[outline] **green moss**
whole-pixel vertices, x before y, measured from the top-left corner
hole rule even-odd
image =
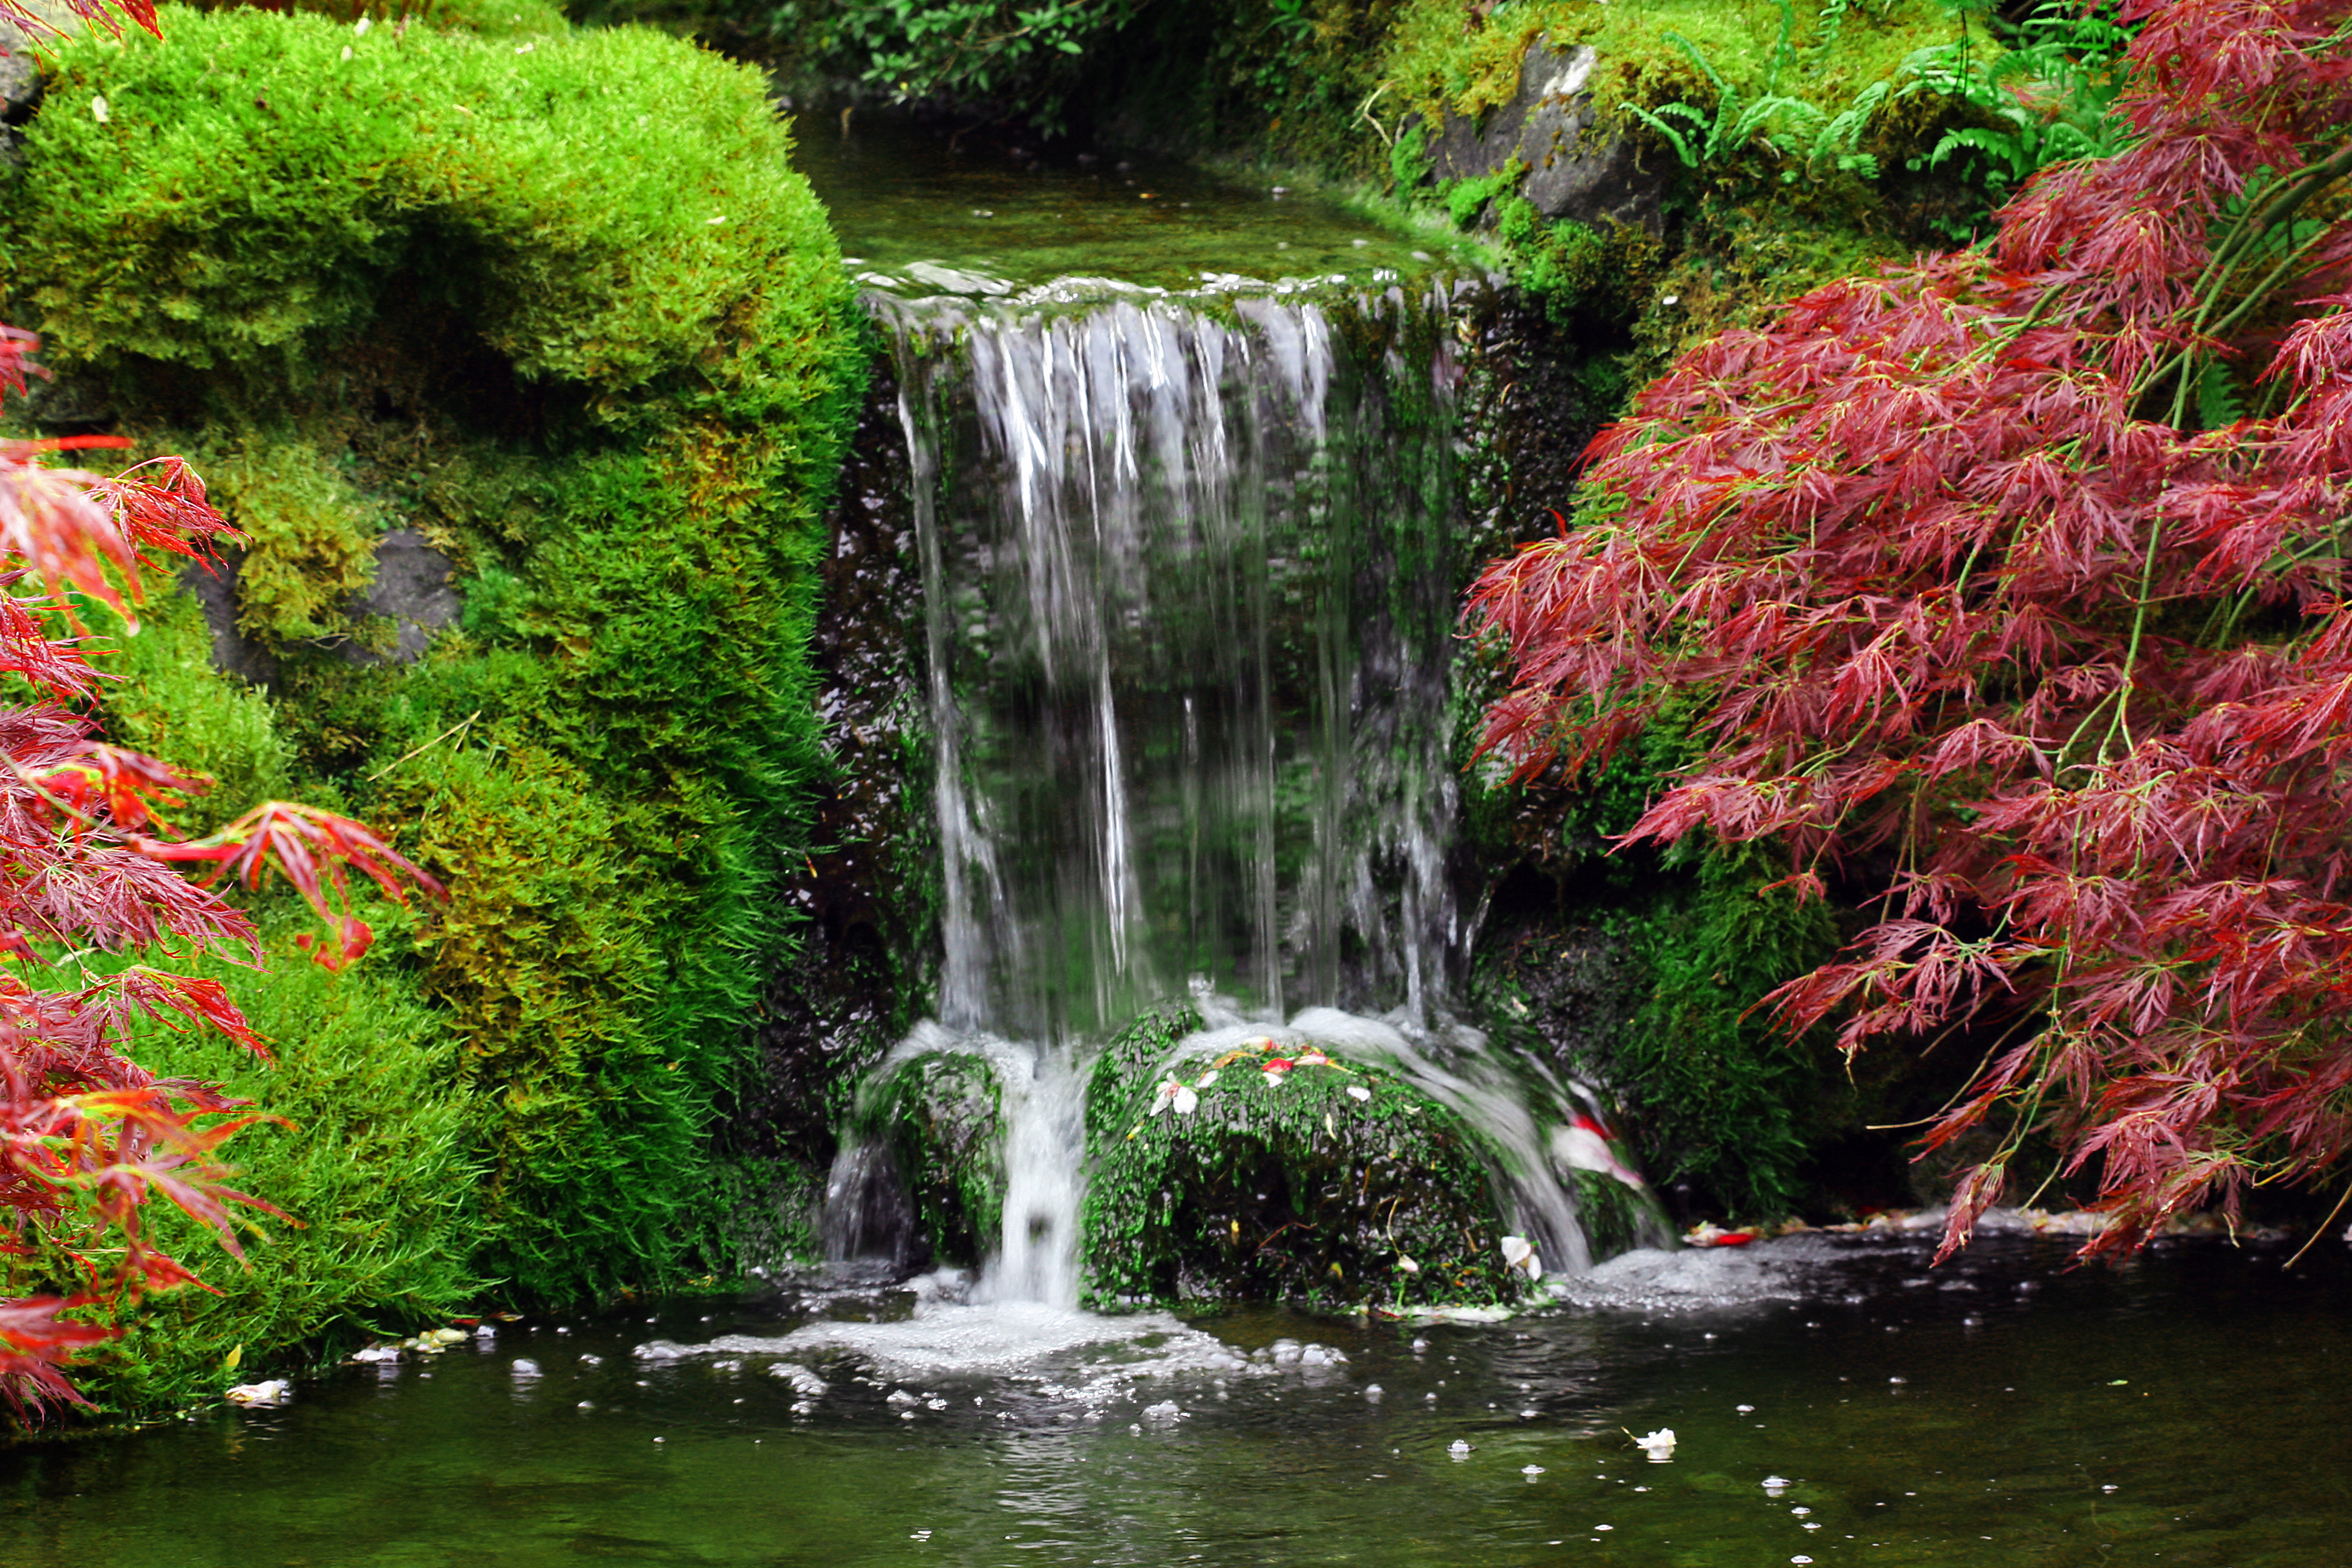
[[[569,1301],[684,1282],[733,1263],[727,1217],[747,1192],[805,1186],[810,1172],[738,1170],[713,1152],[713,1121],[746,1073],[759,984],[793,941],[782,880],[802,861],[814,792],[826,786],[807,659],[824,506],[862,386],[867,347],[835,244],[755,73],[650,33],[541,34],[530,45],[238,11],[165,14],[167,42],[86,40],[61,46],[0,226],[0,318],[42,327],[52,363],[110,389],[121,418],[154,449],[191,451],[252,536],[239,615],[276,659],[268,697],[205,668],[194,607],[167,603],[129,655],[137,682],[110,701],[109,725],[235,775],[234,785],[336,805],[387,829],[452,890],[415,925],[414,955],[370,982],[437,1020],[473,1162],[458,1177],[470,1228],[428,1233],[452,1276],[478,1269],[513,1297]],[[347,608],[379,529],[416,529],[454,563],[465,616],[412,667],[345,658],[333,643],[369,633]],[[240,988],[263,1009],[319,1005],[276,973]],[[251,1332],[248,1357],[292,1329],[269,1319]]]
[[[1590,86],[1603,125],[1615,130],[1622,106],[1691,101],[1712,106],[1715,87],[1674,38],[1685,38],[1727,82],[1750,98],[1774,89],[1834,113],[1874,82],[1892,79],[1915,50],[1954,40],[1961,29],[1957,13],[1934,0],[1886,0],[1874,4],[1801,8],[1791,14],[1784,48],[1782,8],[1767,3],[1727,6],[1714,0],[1527,0],[1496,9],[1483,24],[1465,28],[1461,8],[1444,0],[1406,0],[1391,34],[1382,68],[1408,106],[1433,123],[1447,113],[1475,118],[1512,100],[1526,48],[1540,34],[1556,48],[1589,45],[1600,58]]]
[[[356,490],[346,464],[338,463],[312,442],[286,430],[242,429],[180,452],[205,474],[211,498],[226,518],[246,536],[237,554],[238,629],[276,641],[333,637],[346,631],[352,601],[365,593],[374,576],[374,552],[385,522],[381,505]]]
[[[459,1087],[456,1047],[442,1018],[415,998],[397,961],[399,911],[368,907],[365,917],[393,932],[367,964],[333,975],[294,949],[292,936],[307,928],[308,913],[289,900],[271,902],[262,912],[270,954],[266,984],[237,965],[207,962],[192,969],[233,986],[275,1054],[266,1064],[215,1038],[145,1030],[135,1053],[152,1071],[217,1081],[273,1119],[241,1131],[225,1147],[240,1188],[264,1197],[286,1215],[253,1215],[244,1235],[242,1266],[196,1226],[158,1203],[157,1236],[214,1289],[185,1289],[148,1298],[122,1316],[124,1336],[96,1352],[78,1382],[104,1412],[132,1416],[217,1395],[228,1384],[303,1370],[311,1361],[341,1353],[373,1333],[403,1332],[463,1308],[485,1283],[468,1261],[478,1202],[467,1107]]]
[[[120,679],[103,689],[102,722],[108,739],[213,777],[215,788],[196,799],[177,825],[198,835],[230,821],[261,801],[284,796],[289,792],[293,748],[280,729],[275,706],[265,693],[214,667],[212,633],[193,594],[179,590],[153,594],[141,610],[140,630],[132,636],[104,605],[86,605],[82,613],[100,635],[112,637],[115,652],[103,665]]]
[[[1166,1108],[1154,1114],[1167,1054],[1199,1021],[1188,1009],[1164,1009],[1139,1018],[1097,1060],[1087,1095],[1088,1182],[1084,1226],[1088,1302],[1104,1308],[1142,1300],[1293,1299],[1324,1306],[1396,1306],[1511,1300],[1517,1287],[1500,1264],[1498,1219],[1478,1139],[1458,1115],[1386,1070],[1366,1064],[1297,1068],[1273,1087],[1249,1055],[1224,1064],[1189,1115]],[[1183,1080],[1195,1084],[1211,1063],[1187,1062]],[[1346,1092],[1352,1086],[1370,1092],[1362,1101]]]
[[[375,318],[394,277],[414,277],[525,378],[573,382],[613,423],[638,424],[654,382],[677,397],[787,405],[808,390],[793,374],[795,333],[844,298],[822,216],[785,165],[789,140],[752,76],[713,57],[637,30],[547,37],[523,49],[499,39],[379,29],[361,37],[320,16],[165,11],[166,44],[137,33],[63,43],[46,69],[50,107],[31,127],[0,276],[17,320],[42,330],[53,362],[126,376],[143,362],[278,377],[298,387],[331,370],[325,357]]]
[[[866,1131],[887,1137],[933,1256],[947,1261],[977,1266],[994,1249],[1001,1233],[1005,1184],[1003,1143],[1002,1086],[986,1060],[966,1053],[920,1056],[902,1063],[862,1100],[856,1120]]]
[[[320,16],[349,26],[363,16],[372,28],[385,26],[465,32],[488,38],[531,39],[566,33],[570,26],[562,8],[547,0],[435,0],[424,7],[373,0],[284,0],[283,10]],[[211,11],[236,9],[243,0],[194,0],[189,9]]]

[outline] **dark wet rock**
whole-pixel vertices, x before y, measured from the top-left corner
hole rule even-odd
[[[1005,1191],[1001,1085],[987,1060],[963,1052],[919,1056],[901,1063],[866,1097],[859,1120],[876,1126],[887,1142],[910,1204],[910,1218],[934,1259],[976,1266],[994,1248],[1000,1231]]]
[[[905,440],[897,414],[898,388],[886,363],[877,364],[836,494],[812,648],[816,703],[831,769],[821,784],[808,849],[788,870],[782,897],[803,918],[793,947],[772,974],[760,1006],[757,1062],[723,1121],[730,1152],[754,1164],[825,1173],[837,1153],[836,1129],[849,1122],[854,1088],[926,1010],[936,869],[929,784],[929,744],[920,694],[919,568],[908,499]]]
[[[835,1164],[824,1194],[822,1242],[825,1257],[886,1263],[893,1275],[902,1275],[929,1261],[929,1250],[919,1226],[914,1205],[890,1147],[882,1143],[864,1143],[844,1152]]]
[[[41,101],[43,87],[30,37],[22,27],[12,22],[0,19],[0,122],[16,126],[30,119]]]
[[[1431,151],[1434,178],[1447,181],[1482,176],[1502,169],[1516,156],[1528,167],[1520,194],[1547,218],[1574,220],[1594,226],[1605,220],[1657,228],[1669,174],[1664,166],[1644,167],[1640,139],[1596,129],[1591,92],[1586,88],[1598,59],[1589,46],[1557,50],[1538,36],[1523,58],[1517,90],[1511,100],[1476,120],[1448,113]]]
[[[217,567],[192,562],[182,574],[182,585],[200,605],[211,638],[213,665],[218,669],[266,689],[276,684],[278,673],[275,657],[261,642],[247,637],[237,625],[237,591],[242,552],[224,552]]]
[[[1198,1021],[1186,1011],[1146,1015],[1098,1058],[1087,1096],[1087,1146],[1092,1173],[1086,1203],[1086,1251],[1090,1299],[1102,1307],[1144,1300],[1297,1300],[1322,1306],[1395,1307],[1512,1300],[1520,1285],[1502,1266],[1500,1221],[1475,1132],[1456,1114],[1381,1067],[1353,1062],[1294,1068],[1274,1085],[1256,1057],[1227,1060],[1209,1087],[1198,1087],[1212,1060],[1189,1060],[1181,1072],[1192,1100],[1162,1096],[1165,1053]]]

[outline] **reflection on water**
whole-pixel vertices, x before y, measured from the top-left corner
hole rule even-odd
[[[828,209],[845,253],[868,269],[905,276],[913,263],[1030,285],[1076,275],[1171,289],[1193,288],[1205,275],[1240,273],[1263,278],[1342,275],[1362,280],[1378,268],[1412,276],[1449,258],[1432,249],[1436,240],[1409,238],[1356,217],[1334,204],[1268,184],[1244,184],[1165,160],[1019,163],[981,149],[956,152],[903,124],[859,116],[845,136],[836,121],[811,113],[796,121],[794,161]]]
[[[1483,1327],[1325,1321],[1270,1311],[1201,1321],[1223,1348],[1200,1357],[1187,1331],[1144,1319],[1007,1371],[877,1371],[845,1342],[793,1347],[826,1384],[805,1416],[762,1351],[711,1341],[779,1338],[817,1319],[907,1316],[908,1292],[806,1290],[573,1323],[511,1327],[492,1348],[311,1379],[290,1408],[214,1413],[131,1438],[15,1448],[0,1500],[0,1562],[112,1564],[719,1564],[1469,1563],[2091,1565],[2312,1568],[2352,1529],[2352,1440],[2340,1418],[2336,1367],[2352,1352],[2352,1284],[2339,1257],[2280,1274],[2282,1250],[2183,1241],[2123,1271],[2065,1271],[2060,1245],[2003,1238],[1930,1273],[1924,1241],[1861,1237],[1802,1268],[1805,1298],[1678,1315],[1585,1310]],[[1682,1439],[1671,1464],[1649,1464],[1625,1436],[1668,1425]],[[709,1350],[658,1360],[630,1353],[655,1339]],[[1280,1342],[1321,1342],[1347,1358],[1318,1364]],[[1099,1397],[1100,1373],[1125,1369],[1114,1396]],[[517,1381],[510,1363],[528,1355],[543,1375]]]

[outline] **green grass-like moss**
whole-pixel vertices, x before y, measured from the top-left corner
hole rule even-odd
[[[452,1042],[441,1017],[416,995],[394,952],[338,975],[314,965],[292,943],[310,918],[293,899],[278,899],[261,912],[271,963],[267,984],[236,963],[205,961],[190,969],[235,987],[274,1054],[267,1064],[218,1038],[149,1027],[135,1052],[151,1071],[215,1080],[277,1119],[243,1129],[224,1148],[238,1188],[264,1197],[286,1217],[242,1210],[240,1264],[208,1233],[158,1202],[149,1206],[158,1239],[208,1285],[149,1297],[114,1316],[124,1335],[95,1354],[77,1381],[102,1414],[137,1416],[244,1382],[298,1372],[362,1342],[462,1309],[486,1284],[470,1259],[480,1200],[473,1129]],[[401,912],[377,906],[364,912],[386,931],[385,948],[403,947]],[[91,973],[120,967],[121,960],[87,960]],[[34,1283],[17,1271],[7,1288]]]
[[[59,46],[0,222],[0,319],[42,330],[45,356],[152,450],[190,450],[251,541],[240,619],[278,670],[266,696],[205,663],[205,630],[184,600],[159,605],[105,710],[111,730],[222,773],[225,798],[262,791],[330,804],[374,822],[452,889],[415,926],[413,960],[360,971],[436,1042],[462,1116],[464,1226],[428,1233],[449,1278],[488,1276],[514,1298],[564,1301],[675,1284],[731,1265],[725,1194],[751,1179],[714,1156],[712,1124],[744,1073],[759,983],[793,940],[782,880],[803,858],[812,792],[824,784],[807,659],[824,506],[862,386],[867,349],[837,250],[756,73],[641,30],[502,37],[349,27],[320,16],[165,10],[165,40],[86,38]],[[349,605],[377,529],[415,528],[454,562],[466,616],[412,667],[352,657],[372,631]],[[308,971],[283,965],[237,988],[294,1037],[318,1000]],[[308,1329],[257,1315],[247,1355]],[[187,1395],[199,1383],[143,1383],[132,1403]],[[254,1079],[265,1109],[293,1089]]]

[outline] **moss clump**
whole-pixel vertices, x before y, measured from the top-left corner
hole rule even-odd
[[[985,1058],[965,1053],[921,1055],[903,1062],[862,1099],[856,1120],[870,1132],[886,1136],[932,1257],[941,1260],[977,1266],[998,1246],[1005,1190],[1001,1082]]]
[[[362,911],[386,934],[368,964],[335,975],[293,947],[309,914],[289,898],[261,912],[270,961],[266,984],[235,964],[211,961],[194,971],[233,986],[275,1055],[265,1064],[215,1037],[146,1030],[134,1053],[154,1073],[215,1080],[278,1119],[244,1129],[223,1150],[240,1171],[235,1184],[283,1210],[285,1219],[245,1210],[243,1265],[224,1255],[214,1237],[160,1203],[150,1205],[163,1244],[211,1286],[148,1297],[120,1314],[125,1336],[99,1352],[77,1381],[102,1412],[133,1416],[216,1394],[231,1384],[295,1372],[375,1334],[404,1331],[461,1309],[487,1283],[469,1263],[479,1199],[469,1112],[452,1042],[439,1016],[416,997],[396,953],[404,943],[402,911],[375,906]],[[26,1281],[22,1259],[3,1289],[13,1295]]]
[[[1255,1054],[1226,1060],[1189,1114],[1160,1102],[1169,1053],[1200,1021],[1186,1009],[1149,1013],[1119,1036],[1095,1065],[1087,1100],[1088,1186],[1084,1223],[1088,1301],[1105,1307],[1141,1300],[1295,1300],[1323,1306],[1398,1306],[1510,1300],[1517,1289],[1497,1250],[1501,1228],[1476,1134],[1454,1112],[1387,1071],[1369,1065],[1300,1066],[1271,1080]],[[1195,1086],[1212,1067],[1208,1059],[1183,1063],[1182,1081]]]
[[[1604,126],[1615,131],[1622,106],[1689,101],[1712,108],[1716,86],[1673,37],[1685,38],[1731,87],[1750,100],[1772,89],[1835,113],[1874,83],[1893,79],[1914,51],[1957,39],[1961,26],[1953,9],[1930,0],[1880,0],[1876,4],[1811,6],[1725,5],[1711,0],[1617,0],[1604,6],[1586,0],[1521,0],[1465,28],[1461,7],[1443,0],[1406,0],[1389,36],[1381,74],[1397,84],[1400,108],[1413,110],[1433,124],[1447,113],[1475,118],[1514,98],[1526,49],[1540,35],[1556,49],[1590,46],[1599,58],[1589,86]]]
[[[235,786],[332,804],[384,827],[452,889],[380,982],[435,1023],[465,1116],[471,1229],[434,1241],[520,1299],[568,1300],[678,1283],[732,1264],[729,1194],[808,1179],[731,1170],[713,1149],[713,1122],[742,1089],[760,983],[793,940],[784,882],[807,848],[812,795],[829,784],[810,698],[808,647],[828,490],[862,390],[867,346],[835,246],[757,74],[657,35],[541,33],[527,42],[337,25],[320,16],[165,11],[166,42],[86,38],[59,46],[0,222],[0,319],[42,330],[47,356],[152,450],[191,450],[253,541],[236,611],[273,673],[267,696],[201,668],[202,622],[175,601],[131,649],[133,682],[108,702],[109,726],[171,754],[193,743]],[[350,603],[384,526],[416,531],[451,562],[464,615],[410,666],[348,658],[338,645],[372,633]],[[269,973],[237,988],[255,1006],[299,1005],[307,980]]]

